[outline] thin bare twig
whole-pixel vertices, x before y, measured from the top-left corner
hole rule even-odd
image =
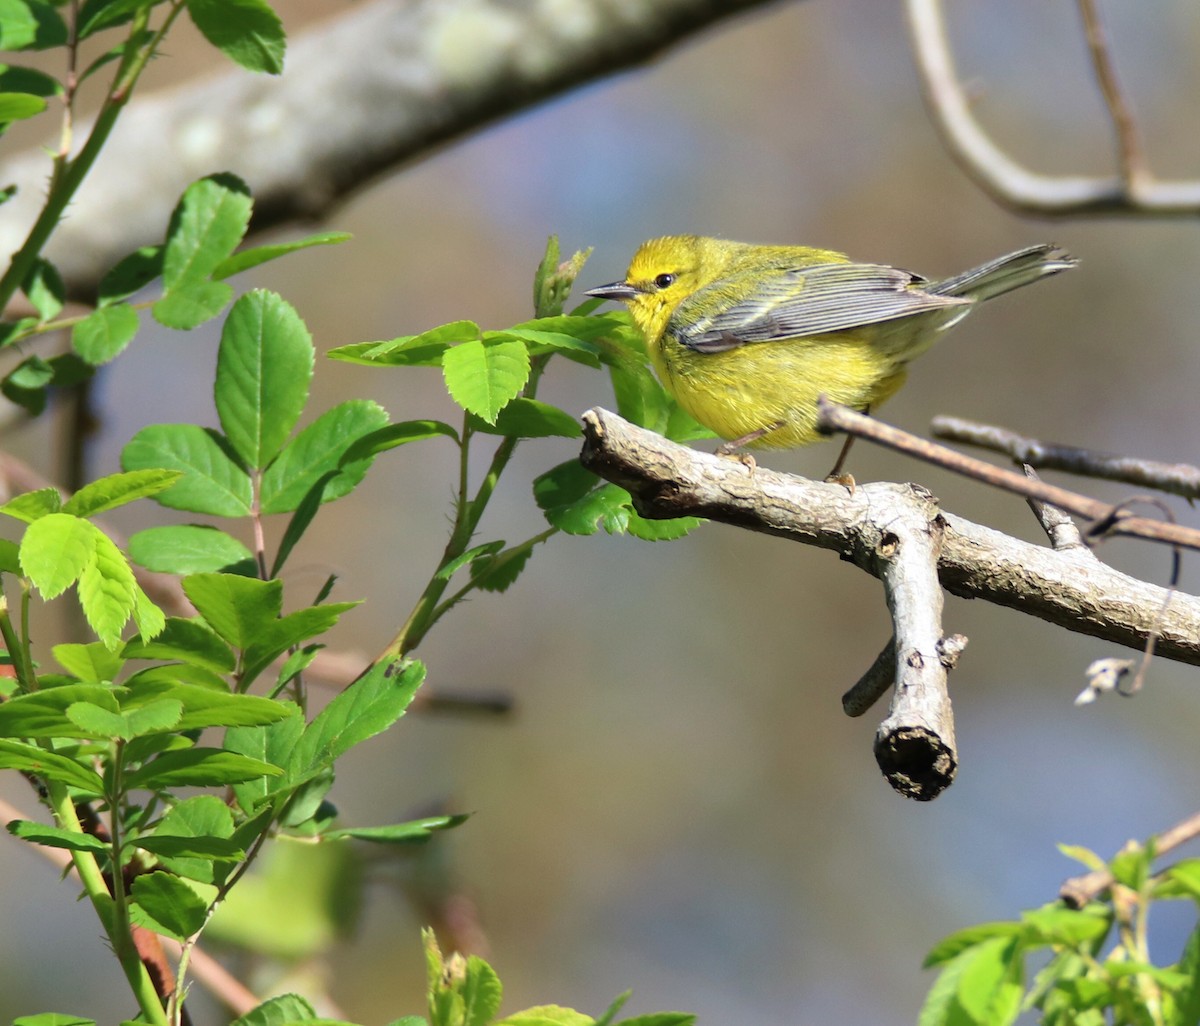
[[[1105,32],[1094,0],[1078,0],[1087,43],[1098,83],[1113,123],[1117,144],[1117,154],[1121,177],[1130,195],[1137,195],[1152,179],[1142,146],[1139,130],[1130,105],[1125,96],[1118,79]]]
[[[1081,908],[1097,898],[1112,886],[1114,879],[1110,870],[1102,869],[1068,879],[1060,888],[1059,894],[1061,899],[1074,908]],[[1160,856],[1176,848],[1200,835],[1200,812],[1197,812],[1151,839],[1156,856]]]
[[[1123,535],[1200,550],[1200,531],[1177,524],[1125,515],[1120,508],[1090,497],[1038,480],[1030,480],[1017,473],[982,461],[929,441],[833,403],[822,397],[818,401],[818,429],[827,432],[843,432],[868,439],[884,446],[1013,493],[1053,504],[1093,522],[1090,533],[1093,537]]]
[[[1200,469],[1192,465],[1166,463],[1073,446],[1040,441],[1000,426],[985,424],[958,417],[940,415],[931,420],[931,434],[941,439],[974,446],[1006,455],[1018,463],[1025,463],[1039,470],[1057,470],[1082,476],[1115,481],[1141,487],[1147,487],[1192,499],[1200,498]]]
[[[1200,180],[1164,181],[1145,173],[1130,177],[1125,174],[1110,176],[1059,176],[1036,173],[1014,160],[991,140],[972,112],[971,103],[959,79],[948,40],[940,0],[907,0],[907,11],[914,56],[930,113],[948,151],[965,172],[996,201],[1015,211],[1051,216],[1120,215],[1145,216],[1193,216],[1200,212]]]
[[[1078,527],[1068,513],[1055,505],[1030,497],[1027,502],[1055,550],[1080,549],[1091,551],[1085,544]],[[1026,477],[1032,480],[1039,479],[1036,470],[1028,464],[1023,464],[1023,471]]]

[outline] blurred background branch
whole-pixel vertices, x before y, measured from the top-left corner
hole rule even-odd
[[[1117,141],[1119,173],[1115,176],[1051,175],[1032,171],[1009,156],[992,139],[973,114],[970,99],[956,69],[940,0],[908,0],[907,7],[912,46],[928,108],[946,147],[965,172],[997,202],[1020,213],[1060,216],[1112,215],[1159,216],[1193,216],[1200,212],[1200,180],[1160,181],[1150,173],[1132,111],[1120,87],[1097,10],[1092,0],[1078,0],[1094,71],[1114,125]]]
[[[256,228],[320,216],[386,171],[436,149],[442,143],[592,80],[646,61],[723,19],[773,3],[769,0],[580,0],[567,13],[555,4],[516,5],[472,0],[377,0],[297,33],[289,47],[285,73],[274,79],[231,68],[134,101],[124,116],[48,253],[75,294],[87,294],[114,261],[136,247],[159,240],[177,197],[189,182],[217,170],[230,170],[247,181],[255,197]],[[42,147],[36,147],[0,162],[0,183],[19,187],[0,224],[0,252],[16,251],[41,205],[47,161]]]

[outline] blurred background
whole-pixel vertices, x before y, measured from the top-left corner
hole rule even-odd
[[[952,682],[961,760],[957,782],[930,805],[899,799],[879,776],[870,748],[881,712],[847,720],[838,701],[886,642],[889,626],[878,583],[827,553],[710,524],[679,543],[648,544],[624,537],[553,538],[507,595],[474,598],[435,630],[419,651],[437,688],[506,691],[516,706],[506,719],[411,716],[342,765],[332,796],[346,824],[395,823],[438,805],[474,816],[417,855],[369,863],[355,925],[323,961],[297,963],[296,975],[316,974],[350,1020],[376,1024],[423,1009],[422,912],[405,895],[453,892],[476,916],[506,990],[505,1011],[556,1001],[598,1015],[621,990],[634,990],[627,1013],[690,1009],[706,1024],[762,1022],[859,1026],[912,1022],[933,977],[919,966],[930,945],[951,931],[1049,901],[1076,867],[1054,849],[1060,841],[1110,853],[1195,811],[1200,772],[1195,756],[1196,670],[1158,661],[1138,698],[1073,707],[1091,659],[1127,653],[1003,609],[947,598],[945,628],[971,638]],[[865,0],[808,0],[727,22],[643,69],[592,85],[443,149],[353,198],[321,227],[354,232],[351,244],[308,251],[245,276],[236,285],[277,289],[301,310],[321,350],[468,318],[499,328],[530,316],[530,279],[550,232],[567,250],[595,246],[581,287],[615,280],[642,239],[675,231],[819,246],[941,277],[1032,242],[1058,241],[1082,260],[1080,269],[992,304],[915,365],[908,385],[880,415],[920,433],[935,413],[955,413],[1054,440],[1172,461],[1196,461],[1200,236],[1193,225],[1167,221],[1034,222],[998,209],[944,153],[921,103],[899,5]],[[1093,81],[1074,3],[961,1],[950,12],[960,71],[971,83],[981,117],[1017,159],[1045,171],[1103,173],[1112,169],[1110,128]],[[383,455],[357,493],[324,510],[287,578],[293,605],[337,573],[336,598],[366,598],[332,642],[372,657],[415,601],[442,547],[455,471],[452,447],[435,440]],[[0,931],[0,1018],[48,1009],[114,1019],[132,1013],[114,962],[73,891],[25,845],[0,843],[0,921],[22,927]],[[1200,174],[1194,98],[1200,91],[1200,9],[1175,3],[1103,6],[1122,77],[1133,94],[1154,169],[1164,177]],[[176,336],[147,322],[131,357],[102,375],[92,474],[115,472],[123,443],[143,424],[191,419],[215,424],[210,387],[218,327]],[[915,480],[931,488],[949,510],[1033,541],[1042,537],[1024,503],[859,443],[850,465],[858,480]],[[319,362],[312,415],[349,396],[375,397],[395,418],[454,418],[436,370],[379,371]],[[496,500],[488,536],[517,540],[540,529],[528,481],[578,451],[573,442],[524,443]],[[540,396],[573,412],[612,403],[605,377],[565,363],[553,367]],[[1165,583],[1170,553],[1124,540],[1100,552],[1123,570]],[[183,31],[153,73],[166,83],[214,58]],[[773,469],[822,476],[837,451],[832,444],[759,458]],[[1182,910],[1153,923],[1159,957],[1173,958],[1192,924]],[[51,422],[9,431],[4,445],[29,457],[54,440]],[[282,5],[289,30],[331,12],[328,3]],[[32,812],[33,796],[11,773],[0,779],[0,794]],[[144,502],[124,511],[126,532],[158,522],[161,513]],[[1187,556],[1182,588],[1195,590],[1195,555]],[[200,1021],[222,1021],[215,1005],[199,1004]]]

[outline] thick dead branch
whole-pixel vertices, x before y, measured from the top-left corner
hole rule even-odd
[[[858,535],[859,526],[872,507],[889,504],[904,486],[886,483],[860,484],[851,495],[846,488],[773,472],[760,466],[751,474],[742,463],[692,450],[637,427],[604,410],[595,409],[584,415],[585,443],[582,458],[586,466],[630,491],[643,516],[662,519],[685,515],[700,516],[832,550],[871,573],[875,571],[869,548]],[[1200,599],[1177,592],[1159,620],[1167,590],[1116,571],[1084,549],[1055,550],[1026,542],[943,511],[945,526],[938,563],[940,584],[954,595],[991,601],[1080,633],[1139,650],[1156,627],[1161,631],[1156,649],[1158,656],[1200,666]]]
[[[1193,216],[1200,212],[1200,181],[1163,181],[1150,176],[1139,154],[1131,155],[1130,146],[1136,144],[1127,109],[1113,89],[1115,81],[1102,38],[1092,49],[1093,60],[1112,114],[1126,119],[1119,124],[1121,174],[1110,176],[1064,176],[1041,174],[1022,166],[995,144],[974,116],[969,99],[955,68],[942,12],[941,0],[907,0],[910,36],[928,108],[947,149],[966,173],[996,201],[1015,211],[1050,216],[1122,215],[1142,216]]]
[[[291,41],[284,74],[276,79],[232,69],[132,102],[48,251],[75,294],[85,294],[117,259],[141,245],[161,240],[172,207],[187,183],[217,170],[231,170],[247,180],[256,198],[256,228],[317,216],[378,175],[434,149],[438,144],[580,84],[643,63],[720,19],[768,4],[772,0],[576,0],[571,4],[516,4],[487,0],[377,0],[296,35]],[[0,184],[14,183],[20,188],[0,223],[0,253],[16,252],[41,204],[50,163],[39,147],[0,164]],[[76,128],[76,138],[84,138],[89,125]]]

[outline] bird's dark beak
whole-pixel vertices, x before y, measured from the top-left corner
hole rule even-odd
[[[605,299],[628,301],[640,294],[640,290],[625,281],[619,281],[591,289],[584,292],[587,296]]]

